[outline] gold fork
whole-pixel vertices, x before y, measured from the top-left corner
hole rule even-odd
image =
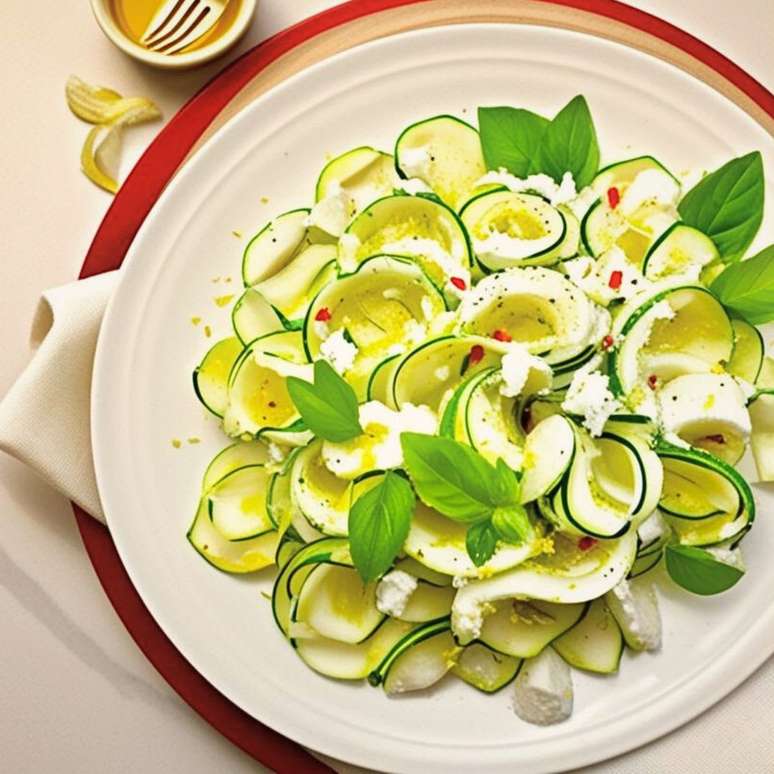
[[[223,14],[228,0],[167,0],[154,15],[140,41],[147,48],[158,53],[171,55],[179,52],[193,43],[211,30]]]

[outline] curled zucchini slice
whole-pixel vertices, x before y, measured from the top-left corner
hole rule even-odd
[[[515,266],[550,265],[560,258],[567,234],[567,225],[564,214],[537,195],[515,193],[508,191],[493,191],[483,193],[467,203],[461,213],[461,218],[471,237],[474,252],[479,265],[485,273]]]
[[[541,267],[525,267],[508,269],[485,278],[464,299],[458,311],[461,332],[486,336],[501,330],[533,353],[543,355],[549,364],[572,364],[606,333],[608,316],[606,312],[595,305],[574,284],[557,272]]]
[[[356,353],[344,376],[364,398],[372,372],[387,354],[399,354],[425,338],[432,319],[446,309],[443,297],[419,266],[411,259],[389,256],[375,256],[363,262],[354,273],[341,277],[321,290],[309,308],[304,325],[304,345],[310,361],[325,357],[328,340],[342,332],[346,340],[356,348]]]
[[[587,671],[602,674],[617,673],[624,647],[624,642],[621,630],[603,598],[597,598],[590,603],[585,614],[577,624],[553,642],[552,647],[570,666]]]
[[[319,202],[343,192],[351,203],[352,212],[359,212],[374,200],[391,194],[394,186],[394,161],[392,155],[377,150],[369,146],[361,146],[345,152],[334,158],[325,165],[317,181],[315,192],[315,201]]]
[[[405,129],[398,137],[395,148],[395,165],[402,178],[417,178],[422,180],[451,207],[458,209],[462,200],[474,187],[477,180],[485,174],[486,170],[482,154],[478,131],[467,123],[450,115],[439,115],[413,124]]]
[[[642,270],[647,279],[658,281],[674,275],[683,276],[691,275],[697,280],[702,268],[720,258],[717,248],[711,239],[696,229],[681,223],[675,223],[662,234],[653,244],[645,257]]]
[[[452,673],[470,685],[485,693],[495,693],[513,681],[521,668],[522,660],[495,651],[481,643],[472,643],[463,649],[451,669]]]
[[[237,338],[231,337],[217,342],[206,354],[193,373],[194,390],[201,403],[215,416],[222,417],[226,409],[228,401],[228,383],[229,375],[234,364],[242,352],[242,344]]]
[[[354,219],[339,242],[339,262],[344,270],[350,272],[366,259],[379,254],[401,255],[417,260],[432,281],[453,299],[457,296],[449,280],[456,278],[470,285],[471,254],[465,229],[454,211],[442,203],[426,196],[393,195],[375,201]]]

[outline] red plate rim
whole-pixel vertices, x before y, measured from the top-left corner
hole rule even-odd
[[[428,0],[351,0],[320,13],[282,31],[245,53],[211,80],[176,113],[143,154],[117,194],[95,234],[79,274],[79,279],[119,268],[135,235],[162,191],[206,128],[253,77],[282,55],[319,34],[363,16]],[[107,528],[73,504],[73,510],[83,543],[105,593],[136,644],[171,687],[214,728],[257,761],[278,772],[331,772],[330,768],[313,757],[300,746],[255,720],[215,689],[175,648],[146,608],[122,564]],[[774,118],[774,96],[759,82],[719,52],[688,33],[659,18],[615,0],[539,0],[543,2],[596,14],[625,24],[671,44],[705,64],[750,97],[766,113]]]

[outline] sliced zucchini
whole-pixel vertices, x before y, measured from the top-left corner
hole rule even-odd
[[[662,440],[655,446],[666,472],[662,497],[660,505],[681,544],[701,546],[710,545],[731,539],[749,528],[755,517],[755,502],[749,486],[743,476],[729,464],[701,449],[679,447]]]
[[[452,673],[470,685],[485,693],[494,693],[511,683],[518,673],[523,661],[519,659],[499,653],[480,643],[472,643],[463,649],[451,669]]]
[[[385,616],[376,608],[375,583],[364,584],[357,571],[353,568],[330,564],[319,564],[308,576],[304,582],[292,615],[293,620],[308,624],[319,634],[329,639],[347,643],[358,643],[369,637],[382,622]]]
[[[749,412],[752,424],[751,447],[758,475],[760,481],[774,481],[774,393],[764,392],[759,394],[749,405]]]
[[[564,217],[566,229],[564,239],[559,249],[558,258],[561,260],[566,260],[578,255],[580,248],[580,221],[574,212],[567,206],[563,204],[558,204],[557,208]]]
[[[369,377],[366,389],[366,396],[368,401],[376,400],[386,405],[391,408],[394,408],[391,401],[391,383],[400,360],[400,354],[396,354],[388,357],[381,361],[374,369]]]
[[[399,408],[405,403],[428,406],[434,410],[438,410],[447,392],[455,387],[464,379],[493,366],[499,366],[508,349],[507,344],[483,336],[442,336],[423,343],[402,357],[396,366],[391,385],[392,404]]]
[[[319,202],[343,190],[352,203],[352,209],[357,212],[363,209],[374,200],[391,194],[394,186],[394,161],[391,155],[367,146],[361,146],[341,154],[327,163],[321,172],[316,184],[315,201]]]
[[[211,488],[207,495],[210,518],[216,530],[227,540],[237,541],[255,538],[274,529],[266,504],[266,496],[271,473],[264,465],[252,465],[233,470]]]
[[[369,683],[375,686],[383,684],[386,691],[392,694],[427,688],[444,676],[454,662],[454,658],[460,649],[456,647],[450,631],[449,619],[445,618],[415,627],[404,637],[394,645],[374,670],[368,676]]]
[[[244,345],[256,339],[285,329],[285,321],[261,294],[248,287],[232,308],[232,326],[237,336]]]
[[[421,580],[408,600],[399,618],[405,621],[415,623],[421,623],[449,616],[453,599],[456,592],[454,588],[449,585],[438,586]]]
[[[559,414],[554,414],[541,421],[527,434],[524,445],[524,459],[520,495],[522,504],[531,502],[549,493],[558,485],[574,457],[576,445],[576,435],[572,421]]]
[[[540,552],[543,544],[539,536],[519,545],[507,543],[499,543],[492,557],[481,568],[474,565],[467,552],[465,540],[467,530],[466,525],[447,518],[418,501],[407,539],[404,544],[404,552],[431,570],[449,575],[471,578],[484,577],[514,567]]]
[[[620,628],[603,598],[597,598],[590,603],[583,617],[578,623],[552,643],[552,647],[570,666],[587,671],[603,674],[617,673],[623,651],[624,641]]]
[[[312,300],[323,287],[333,281],[337,275],[337,264],[336,260],[337,250],[335,245],[314,244],[305,248],[277,273],[257,284],[252,288],[265,298],[274,309],[279,311],[284,318],[291,322],[303,318]]]
[[[452,576],[432,570],[411,557],[405,556],[394,563],[394,569],[402,571],[414,576],[419,580],[432,585],[448,587],[452,585]]]
[[[292,375],[312,382],[312,364],[298,364],[262,350],[267,339],[260,339],[250,344],[241,359],[235,364],[228,390],[228,403],[223,420],[224,431],[229,435],[238,437],[247,434],[291,445],[305,445],[311,436],[305,428],[286,388],[286,377]]]
[[[367,640],[356,644],[345,643],[319,636],[305,637],[292,641],[298,655],[310,668],[326,676],[340,679],[355,680],[366,678],[393,647],[411,632],[411,624],[393,619],[386,619]]]
[[[214,457],[208,466],[203,477],[202,490],[205,494],[219,481],[233,471],[250,465],[263,465],[269,462],[269,453],[266,445],[261,442],[253,441],[239,441],[225,448]]]
[[[284,213],[268,223],[250,240],[244,251],[242,263],[242,276],[245,287],[250,287],[261,281],[274,275],[292,260],[299,251],[309,244],[306,222],[310,212],[310,209],[298,209]]]
[[[732,465],[736,464],[744,453],[751,429],[751,424],[744,393],[735,380],[727,374],[702,373],[679,376],[669,381],[659,393],[662,426],[666,432],[673,433],[687,443],[704,449]]]
[[[460,216],[471,238],[475,255],[481,269],[487,273],[514,266],[549,265],[559,260],[567,233],[567,225],[563,213],[537,195],[516,193],[508,191],[493,191],[483,193],[466,204]]]
[[[272,594],[272,609],[275,621],[284,635],[288,634],[293,604],[306,579],[315,567],[322,563],[336,564],[351,567],[352,563],[347,540],[342,538],[326,538],[311,543],[298,550],[282,568],[275,578]]]
[[[599,340],[597,307],[576,286],[558,272],[542,267],[510,268],[483,279],[465,297],[458,311],[461,332],[488,336],[499,330],[507,332],[514,342],[520,343],[532,353],[543,355],[549,364],[564,363],[575,358],[591,344]]]
[[[735,344],[732,355],[726,367],[728,372],[754,385],[757,381],[762,369],[765,355],[765,347],[762,335],[756,327],[739,318],[731,319],[735,337]]]
[[[321,455],[323,440],[318,438],[301,451],[295,459],[290,472],[291,500],[313,528],[327,535],[340,536],[347,535],[349,510],[352,498],[352,482],[339,478],[328,470]]]
[[[404,351],[425,338],[432,319],[446,309],[443,297],[419,266],[410,259],[383,255],[367,259],[351,274],[343,276],[322,289],[308,309],[304,325],[304,345],[310,360],[318,359],[325,350],[324,341],[333,333],[344,329],[347,340],[358,348],[352,367],[345,372],[345,378],[353,385],[360,396],[365,397],[369,378],[376,365],[393,349]],[[318,319],[323,311],[327,321],[322,327]]]
[[[664,232],[653,244],[644,258],[642,270],[645,277],[653,281],[658,281],[673,275],[685,276],[692,273],[696,279],[702,268],[719,258],[719,253],[713,241],[700,231],[682,223],[675,223]]]
[[[228,378],[234,363],[241,353],[243,348],[241,342],[236,337],[230,337],[219,341],[207,352],[201,362],[193,371],[193,380],[194,390],[201,403],[215,416],[222,417],[226,409],[228,401]]]
[[[395,165],[402,178],[419,178],[429,185],[442,199],[455,209],[459,209],[460,203],[486,171],[478,131],[464,121],[449,115],[440,115],[411,124],[398,137],[395,148]]]
[[[651,156],[640,156],[630,159],[613,163],[605,167],[598,172],[591,185],[598,196],[606,196],[609,189],[613,187],[618,189],[619,195],[623,195],[627,189],[641,172],[652,169],[665,175],[665,185],[671,185],[672,190],[670,198],[676,200],[679,196],[681,188],[678,180],[659,162]]]
[[[611,390],[618,396],[626,396],[630,409],[635,410],[646,405],[652,393],[646,386],[647,379],[657,386],[683,373],[709,372],[720,363],[730,360],[734,344],[734,332],[727,314],[720,303],[703,286],[679,285],[670,287],[657,286],[653,292],[635,296],[623,305],[615,321],[612,336],[620,344],[610,350],[607,364]]]
[[[455,212],[444,204],[424,196],[395,195],[382,198],[372,203],[352,221],[339,243],[339,263],[345,271],[352,272],[364,259],[381,254],[399,255],[416,259],[436,285],[446,290],[450,277],[459,277],[468,283],[471,264],[471,253],[465,229]]]
[[[494,602],[495,611],[486,616],[479,638],[484,644],[501,653],[519,658],[529,658],[537,655],[548,645],[578,622],[583,615],[586,607],[584,604],[556,604],[544,601],[511,599]]]
[[[631,579],[640,577],[644,575],[657,567],[664,555],[663,547],[656,552],[646,555],[637,557],[626,579]]]
[[[452,628],[460,644],[467,644],[479,636],[483,627],[485,614],[496,601],[517,598],[568,604],[588,601],[597,598],[613,587],[626,576],[635,558],[637,543],[636,535],[633,531],[616,540],[599,541],[584,550],[578,546],[577,540],[558,533],[552,535],[554,553],[543,553],[519,566],[486,579],[472,580],[458,590],[452,608]]]
[[[205,560],[218,569],[230,573],[243,574],[257,571],[272,565],[280,537],[275,531],[267,532],[258,537],[239,541],[232,541],[223,537],[213,524],[210,518],[207,498],[202,498],[191,526],[187,534],[187,538],[194,548]]]
[[[441,421],[441,432],[470,445],[493,464],[501,457],[514,470],[521,470],[523,458],[523,433],[517,421],[517,397],[505,397],[501,392],[502,376],[501,370],[493,367],[474,374],[457,388],[446,404]],[[536,383],[533,392],[548,385]]]
[[[620,536],[646,518],[657,505],[662,483],[662,467],[656,454],[637,436],[618,429],[616,433],[606,432],[599,438],[593,440],[582,430],[576,428],[576,453],[558,488],[550,498],[550,509],[546,513],[556,524],[558,528],[577,535],[587,535],[607,539]]]

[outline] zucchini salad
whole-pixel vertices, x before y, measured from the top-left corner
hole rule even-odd
[[[587,101],[578,95],[550,119],[523,108],[487,107],[478,110],[478,128],[448,114],[417,121],[398,135],[392,154],[363,145],[332,158],[318,175],[313,204],[275,216],[245,246],[242,264],[244,291],[232,308],[233,335],[214,344],[193,373],[195,393],[232,441],[208,465],[188,540],[207,562],[227,573],[252,573],[277,565],[270,608],[280,633],[308,667],[331,678],[366,681],[391,695],[428,688],[449,674],[486,693],[513,683],[512,707],[526,721],[546,725],[568,718],[573,708],[572,668],[605,675],[617,672],[624,650],[658,650],[662,626],[652,577],[700,596],[727,591],[745,574],[740,544],[753,525],[756,506],[750,485],[736,467],[749,448],[759,480],[774,481],[774,367],[757,326],[774,319],[774,245],[747,256],[762,221],[764,181],[761,155],[754,151],[707,171],[675,174],[650,155],[603,163]]]

